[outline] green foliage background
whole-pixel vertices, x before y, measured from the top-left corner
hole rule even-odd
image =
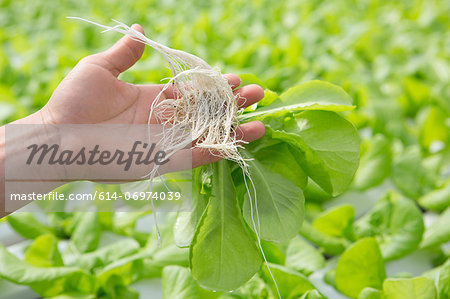
[[[83,57],[107,48],[120,36],[114,33],[100,34],[99,29],[64,17],[77,16],[107,24],[116,19],[128,24],[140,23],[149,37],[169,46],[194,53],[225,72],[251,73],[262,79],[271,90],[281,91],[299,82],[319,78],[343,86],[354,95],[360,107],[381,102],[386,114],[414,116],[422,106],[435,102],[450,110],[448,102],[450,70],[449,7],[448,1],[279,1],[173,1],[119,1],[115,0],[101,1],[1,1],[0,8],[0,70],[2,112],[2,122],[8,121],[40,108],[48,99],[52,91],[67,72]],[[157,53],[147,50],[142,61],[122,78],[133,82],[157,82],[168,75]]]

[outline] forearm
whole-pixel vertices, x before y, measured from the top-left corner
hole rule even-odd
[[[157,164],[158,174],[191,168],[191,151],[188,149],[178,152],[165,162],[165,152],[156,147],[159,142],[156,138],[149,141],[148,125],[109,124],[71,125],[67,124],[55,125],[48,125],[36,114],[2,128],[1,160],[3,173],[1,178],[3,189],[0,197],[3,213],[15,211],[36,198],[49,192],[67,182],[79,180],[89,180],[104,183],[116,183],[140,180],[151,172]],[[152,129],[152,135],[157,136],[160,128],[157,126]]]
[[[0,218],[5,216],[26,205],[29,201],[22,201],[18,202],[13,205],[6,203],[12,193],[19,192],[22,194],[38,193],[45,194],[62,185],[62,182],[28,182],[25,180],[21,182],[8,181],[7,164],[7,159],[11,159],[13,157],[8,157],[6,148],[7,144],[13,148],[17,140],[23,138],[28,138],[25,136],[8,136],[8,141],[6,134],[6,126],[2,126],[0,129]],[[43,124],[43,120],[39,111],[26,117],[9,124],[9,126],[25,124],[34,124],[38,126]],[[8,168],[15,167],[24,167],[20,165],[8,165]],[[14,151],[9,151],[9,155],[14,154]],[[32,135],[32,132],[27,133]]]

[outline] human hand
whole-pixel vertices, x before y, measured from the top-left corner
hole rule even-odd
[[[47,104],[39,111],[42,122],[49,124],[147,124],[151,105],[164,86],[163,84],[151,85],[136,85],[125,82],[118,79],[118,75],[132,66],[141,58],[145,45],[128,37],[123,37],[113,46],[104,52],[88,56],[82,59],[64,79],[55,90]],[[239,107],[245,107],[255,103],[264,97],[264,93],[261,87],[257,85],[248,85],[234,91],[237,97]],[[264,125],[260,122],[255,121],[240,125],[237,132],[239,139],[249,142],[264,136]],[[192,159],[193,167],[217,161],[220,159],[206,150],[194,149]],[[238,76],[229,73],[226,78],[233,89],[241,84]],[[173,91],[169,87],[161,96],[161,100],[174,97]],[[134,29],[143,32],[142,26],[133,25]]]

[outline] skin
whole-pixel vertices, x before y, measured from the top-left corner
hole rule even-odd
[[[153,85],[137,85],[118,80],[118,75],[133,66],[141,57],[146,46],[125,36],[106,51],[83,58],[62,81],[55,90],[47,104],[40,110],[29,116],[14,122],[24,124],[147,124],[151,105],[163,87],[161,84]],[[231,74],[225,75],[237,98],[239,107],[245,107],[255,103],[264,97],[263,89],[257,85],[250,85],[235,89],[241,82],[238,76]],[[262,137],[264,133],[264,126],[261,122],[253,121],[239,126],[237,133],[239,139],[250,142]],[[192,168],[220,160],[217,156],[212,155],[207,151],[199,149],[193,149]],[[0,166],[4,163],[4,127],[0,127]],[[164,93],[160,99],[174,98],[173,92],[169,87]],[[0,187],[4,189],[4,168],[0,167]],[[4,204],[4,190],[0,190],[0,204]],[[141,26],[135,24],[132,28],[144,33]],[[48,191],[52,190],[55,186],[49,186]],[[0,217],[6,215],[0,212]]]

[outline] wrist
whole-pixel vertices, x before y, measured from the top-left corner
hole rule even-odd
[[[44,114],[41,109],[25,117],[12,122],[12,124],[47,124],[51,123],[49,121],[45,119]]]
[[[64,177],[65,173],[65,169],[47,165],[47,167],[34,167],[26,162],[30,155],[30,145],[49,145],[61,143],[60,135],[55,133],[55,129],[46,128],[47,122],[40,110],[26,117],[13,122],[3,127],[1,133],[3,142],[0,146],[0,162],[5,170],[1,177],[2,185],[0,188],[0,202],[3,207],[0,207],[0,218],[7,213],[12,212],[20,208],[30,201],[11,200],[11,196],[20,195],[18,196],[33,194],[45,194],[62,185],[65,181],[57,180],[58,177]],[[53,178],[53,180],[47,180],[47,178]]]

